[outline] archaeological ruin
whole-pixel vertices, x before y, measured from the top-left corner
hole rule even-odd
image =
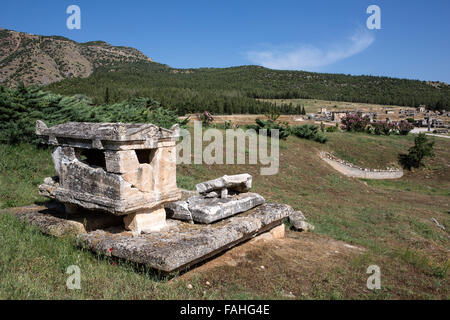
[[[55,200],[43,206],[29,206],[16,209],[16,215],[37,227],[43,232],[54,236],[75,235],[77,244],[99,254],[120,258],[144,265],[163,272],[170,272],[185,269],[247,240],[270,240],[284,237],[285,227],[283,221],[289,217],[293,228],[302,231],[313,229],[300,211],[295,211],[286,204],[267,203],[261,195],[251,192],[252,176],[246,173],[222,177],[197,184],[195,190],[179,190],[176,184],[176,147],[179,131],[176,125],[169,130],[149,124],[97,123],[65,123],[48,128],[41,120],[36,122],[36,133],[41,141],[54,147],[52,156],[57,176],[46,178],[39,188],[40,194]]]
[[[165,226],[166,215],[162,204],[180,199],[181,194],[176,185],[176,162],[175,145],[178,137],[176,128],[169,130],[150,124],[92,123],[66,123],[49,128],[42,122],[36,124],[36,133],[43,142],[55,146],[52,156],[57,175],[56,179],[49,178],[39,187],[41,193],[64,203],[67,212],[75,212],[81,208],[91,210],[99,210],[123,217],[126,229],[136,232],[159,230]]]

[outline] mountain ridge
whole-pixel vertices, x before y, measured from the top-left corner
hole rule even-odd
[[[21,81],[26,85],[45,85],[68,78],[77,77],[85,78],[91,75],[97,68],[105,66],[112,65],[117,62],[136,62],[140,61],[153,62],[153,60],[135,48],[120,46],[113,46],[103,41],[92,41],[80,43],[62,36],[47,36],[37,35],[5,29],[0,29],[0,83],[9,86],[14,86]]]

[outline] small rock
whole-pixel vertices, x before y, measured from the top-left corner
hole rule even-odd
[[[219,193],[216,191],[212,191],[204,195],[205,198],[217,198],[219,197]]]
[[[209,281],[206,281],[206,285],[209,286],[211,285]]]
[[[316,228],[313,225],[305,221],[298,221],[298,223],[294,224],[293,225],[294,229],[295,229],[299,231],[312,231]]]
[[[300,211],[294,211],[289,215],[289,219],[292,224],[296,224],[294,223],[301,221],[305,221],[306,219],[302,212]]]
[[[189,289],[193,289],[193,288],[192,284],[188,284],[187,287]]]
[[[287,293],[283,291],[282,290],[282,295],[287,298],[293,298],[297,297],[290,291],[289,293]]]
[[[314,226],[311,224],[307,222],[305,217],[301,211],[295,211],[289,215],[289,220],[293,227],[295,229],[299,231],[305,231],[314,230]]]
[[[446,230],[444,226],[439,223],[435,218],[431,218],[430,220],[435,223],[437,227],[441,228],[442,230]]]
[[[188,203],[185,201],[174,201],[176,202],[171,202],[166,204],[165,207],[167,218],[191,222],[192,221],[193,221],[191,213],[188,207]]]
[[[265,268],[263,265],[259,267],[262,269],[266,269]]]

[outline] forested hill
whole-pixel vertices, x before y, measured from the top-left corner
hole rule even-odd
[[[0,85],[14,86],[20,83],[46,85],[49,90],[66,95],[79,94],[89,95],[94,104],[121,102],[137,96],[155,99],[167,107],[178,110],[179,114],[191,113],[206,110],[216,114],[227,113],[259,113],[273,107],[269,104],[257,101],[254,98],[310,98],[328,100],[411,106],[423,104],[432,109],[450,109],[450,85],[443,83],[381,77],[315,73],[300,71],[279,71],[256,66],[246,66],[222,68],[178,69],[154,62],[141,52],[133,48],[112,46],[102,41],[79,43],[66,38],[55,36],[40,36],[0,29]],[[295,109],[284,105],[282,113],[296,113]]]
[[[130,64],[123,64],[114,68],[101,68],[86,79],[74,78],[51,84],[48,88],[59,93],[68,94],[84,93],[90,96],[97,104],[109,99],[115,102],[135,96],[147,96],[161,101],[164,105],[178,108],[181,114],[207,110],[216,113],[254,113],[258,107],[254,102],[254,98],[307,98],[392,105],[416,106],[423,104],[432,109],[450,109],[450,86],[444,83],[369,76],[356,76],[337,74],[314,73],[301,71],[279,71],[256,66],[245,66],[225,68],[175,69],[153,63],[138,62]]]

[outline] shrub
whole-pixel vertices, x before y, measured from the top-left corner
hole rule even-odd
[[[326,132],[337,132],[338,130],[339,129],[335,126],[331,126],[326,128]]]
[[[0,91],[0,143],[17,144],[23,142],[38,142],[35,132],[35,123],[38,119],[42,120],[49,126],[70,121],[79,122],[109,122],[152,123],[161,127],[170,128],[174,123],[184,123],[178,120],[176,111],[163,107],[159,102],[149,98],[134,98],[129,101],[107,105],[91,106],[88,98],[79,95],[71,96],[64,96],[43,91],[37,88],[20,86],[16,89],[4,88]]]
[[[232,122],[231,120],[228,120],[224,121],[224,123],[218,123],[214,125],[215,128],[220,129],[226,130],[228,129],[232,129],[233,125],[232,126]]]
[[[279,131],[279,139],[281,139],[285,140],[291,133],[291,129],[288,123],[278,123],[269,119],[270,120],[262,120],[258,118],[255,120],[256,124],[254,125],[247,125],[246,128],[249,129],[253,129],[259,133],[259,130],[267,129],[267,136],[271,136],[271,129],[275,129]]]
[[[312,124],[307,124],[303,125],[300,125],[292,127],[291,131],[297,137],[318,142],[323,143],[327,142],[328,138],[320,132],[318,127]]]
[[[398,125],[398,132],[402,135],[408,135],[408,134],[414,127],[410,122],[406,121],[401,121]]]
[[[399,161],[401,165],[405,168],[409,170],[414,167],[415,168],[419,168],[422,164],[423,158],[428,157],[433,157],[434,155],[433,149],[434,141],[429,142],[425,134],[420,132],[415,138],[415,145],[410,148],[408,154],[399,154]]]
[[[343,130],[357,132],[364,132],[370,120],[367,116],[363,117],[360,113],[355,113],[353,114],[348,114],[341,119],[342,127]]]
[[[374,134],[379,135],[383,134],[386,135],[390,135],[391,132],[397,129],[395,124],[384,121],[379,121],[372,124],[372,125],[374,129]]]
[[[198,120],[203,122],[203,125],[207,127],[211,125],[211,124],[214,120],[214,119],[210,112],[206,111],[203,112],[196,115]]]

